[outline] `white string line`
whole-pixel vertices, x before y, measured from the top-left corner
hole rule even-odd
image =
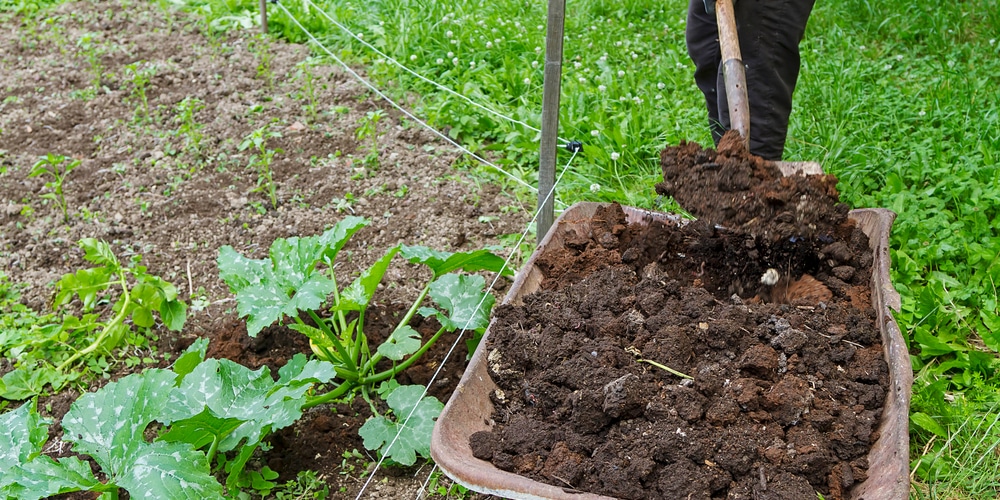
[[[420,489],[418,490],[416,495],[415,500],[419,500],[423,497],[424,493],[427,489],[427,487],[434,473],[438,468],[437,464],[435,462],[430,472],[425,479],[421,485]]]
[[[524,122],[503,114],[474,101],[470,98],[423,76],[407,67],[390,56],[382,52],[377,48],[358,36],[345,26],[332,18],[322,9],[310,0],[304,0],[314,8],[331,23],[356,40],[380,56],[406,72],[427,83],[445,92],[464,100],[473,106],[502,119],[515,123],[540,134],[541,130]],[[564,144],[571,142],[558,137],[556,138]]]
[[[349,73],[380,97],[408,117],[421,125],[460,150],[486,165],[491,167],[525,187],[537,193],[538,189],[489,161],[475,154],[452,139],[434,128],[402,107],[357,73],[328,49],[307,30],[303,27],[290,11],[285,8],[281,2],[275,2],[299,29],[303,31],[310,40],[325,52]]]
[[[540,207],[534,214],[517,242],[510,251],[501,268],[492,281],[474,310],[479,311],[492,290],[501,277],[504,269],[508,267],[510,262],[529,232],[532,224],[536,221],[542,210]],[[427,393],[429,387],[436,379],[463,337],[474,317],[470,316],[428,382],[418,400],[418,404],[413,406],[405,419],[399,420],[403,422],[408,421],[414,413],[419,403]],[[372,470],[368,478],[354,500],[359,500],[368,486],[374,478],[392,447],[398,440],[402,432],[402,427],[396,434],[390,443],[386,446],[385,451]],[[555,191],[556,187],[578,152],[574,151],[571,157],[566,163],[552,187],[546,195],[544,201],[539,205],[544,206]]]

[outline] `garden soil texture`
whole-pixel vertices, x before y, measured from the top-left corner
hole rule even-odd
[[[865,234],[847,218],[847,207],[838,202],[834,177],[825,175],[783,177],[773,163],[748,155],[735,135],[726,135],[716,151],[688,143],[662,151],[663,180],[657,192],[671,196],[699,219],[687,224],[656,221],[629,225],[619,205],[609,205],[594,214],[589,235],[566,234],[565,245],[538,255],[535,263],[544,275],[540,291],[498,308],[485,346],[490,375],[499,387],[492,395],[494,428],[471,435],[472,454],[502,469],[566,489],[631,499],[773,499],[846,498],[849,487],[866,479],[867,454],[876,436],[889,380],[869,289],[873,259]]]
[[[35,19],[16,17],[3,21],[0,39],[0,269],[13,283],[23,283],[22,302],[40,312],[52,311],[52,284],[65,274],[89,267],[77,242],[86,236],[106,240],[123,261],[140,254],[147,271],[174,284],[189,307],[186,326],[178,333],[154,326],[148,345],[134,346],[106,357],[109,367],[101,376],[40,399],[38,409],[53,421],[48,449],[54,458],[73,454],[61,439],[60,420],[81,391],[91,391],[144,367],[165,367],[197,338],[210,338],[208,357],[231,359],[253,369],[268,365],[273,373],[297,352],[310,353],[306,337],[276,323],[251,339],[215,263],[221,246],[229,245],[250,258],[263,258],[275,238],[316,235],[352,213],[373,221],[346,245],[336,279],[346,284],[398,242],[441,250],[468,251],[501,244],[501,235],[522,233],[529,218],[514,198],[452,167],[460,153],[397,113],[387,110],[375,133],[359,138],[356,131],[366,114],[389,106],[366,97],[366,89],[343,70],[312,61],[308,80],[300,64],[310,55],[307,47],[263,40],[246,31],[212,32],[205,22],[150,2],[97,1],[64,3]],[[364,466],[378,459],[363,447],[357,431],[370,413],[368,402],[362,401],[313,407],[295,424],[270,436],[271,450],[254,458],[249,469],[270,465],[285,482],[304,469],[319,472],[335,498],[354,498],[367,478]],[[368,313],[369,341],[377,346],[417,296],[431,272],[395,260]],[[444,363],[428,394],[447,401],[466,364],[465,342],[447,335],[398,381],[425,385]],[[432,467],[407,468],[382,468],[364,498],[415,498]],[[63,183],[69,218],[65,223],[43,178],[27,175],[39,157],[52,153],[81,161]],[[240,150],[239,142],[261,126],[279,134],[265,144],[275,152],[272,169],[278,203],[258,188],[258,172],[251,166],[253,149]],[[133,63],[151,75],[145,90],[149,112],[144,114],[135,81],[125,67]],[[427,320],[411,325],[428,338],[437,328]],[[186,98],[200,103],[186,120],[181,109]],[[121,361],[130,355],[148,359],[143,366],[127,366]],[[378,164],[364,161],[375,139]],[[13,369],[12,359],[2,359],[0,376]],[[445,354],[452,344],[459,346],[446,362]],[[501,279],[499,293],[510,283]]]

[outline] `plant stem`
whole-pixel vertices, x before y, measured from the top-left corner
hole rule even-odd
[[[60,372],[81,357],[95,351],[114,328],[118,326],[124,319],[127,313],[129,304],[131,299],[124,270],[118,269],[119,282],[122,287],[124,299],[120,310],[116,316],[105,326],[101,333],[94,342],[82,350],[78,351],[55,369]]]
[[[365,384],[373,384],[391,378],[404,371],[418,360],[441,336],[446,331],[445,327],[441,327],[434,335],[431,339],[430,339],[406,360],[390,369],[371,376],[361,378],[358,383]],[[373,362],[370,369],[374,369],[375,365]],[[373,361],[378,354],[372,358]]]
[[[217,434],[213,439],[212,443],[207,453],[208,464],[211,464],[217,451],[218,445],[220,440]]]
[[[645,359],[638,359],[637,362],[644,362],[652,365],[668,372],[679,377],[687,379],[693,379],[693,377],[673,369],[667,366],[657,362],[651,360]]]
[[[409,310],[396,326],[394,331],[408,324],[429,292],[431,283],[435,281],[437,277],[435,276],[424,288]],[[376,352],[365,365],[361,373],[367,373],[373,370],[376,364],[382,359],[382,355]]]
[[[345,395],[352,389],[361,385],[356,382],[346,382],[329,392],[307,399],[306,403],[302,407],[302,409],[308,409],[337,399]]]
[[[337,351],[348,370],[354,373],[356,378],[359,374],[356,364],[349,354],[345,349],[337,335],[332,332],[329,327],[314,311],[310,310],[307,312],[320,329],[326,334],[331,341],[334,347]]]

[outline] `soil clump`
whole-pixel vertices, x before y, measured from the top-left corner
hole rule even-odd
[[[657,186],[701,219],[687,223],[653,221],[630,225],[619,205],[607,205],[596,212],[587,235],[567,234],[563,247],[548,249],[534,261],[545,277],[538,292],[498,308],[486,344],[490,375],[500,388],[493,394],[495,427],[470,437],[473,454],[501,469],[565,488],[623,498],[772,499],[844,498],[853,484],[866,480],[867,455],[882,413],[889,376],[870,299],[871,255],[865,235],[847,218],[847,208],[838,202],[834,176],[781,177],[774,164],[746,154],[728,135],[717,152],[687,143],[663,151],[664,183]]]

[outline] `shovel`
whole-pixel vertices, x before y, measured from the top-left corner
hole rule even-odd
[[[715,0],[715,9],[718,29],[724,80],[730,119],[732,129],[740,133],[744,144],[749,151],[750,123],[749,105],[745,69],[742,59],[732,0]],[[813,161],[791,162],[779,161],[776,164],[784,176],[798,174],[806,175],[823,174],[821,164]]]

